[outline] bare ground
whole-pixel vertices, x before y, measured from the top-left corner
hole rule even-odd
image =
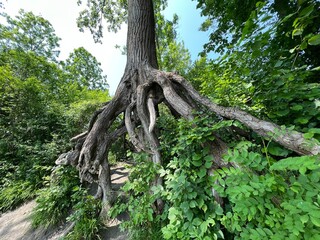
[[[0,216],[0,240],[58,240],[68,228],[71,224],[64,224],[56,228],[52,229],[33,229],[31,225],[31,221],[30,217],[32,210],[36,205],[35,199],[12,211],[5,213]],[[104,240],[124,240],[128,239],[127,233],[121,232],[119,228],[119,224],[124,220],[129,217],[125,214],[119,216],[115,219],[111,220],[106,228],[101,231],[101,238]],[[124,183],[128,177],[128,169],[126,168],[126,164],[120,163],[115,166],[111,168],[112,177],[112,189],[118,190]]]

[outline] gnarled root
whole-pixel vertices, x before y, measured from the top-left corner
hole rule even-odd
[[[96,112],[90,122],[88,131],[84,132],[71,140],[77,143],[76,151],[78,160],[77,165],[82,180],[93,181],[92,175],[97,174],[99,168],[100,172],[98,179],[99,188],[97,196],[101,195],[104,203],[108,203],[111,189],[110,172],[108,168],[107,155],[110,148],[115,139],[127,132],[131,142],[135,147],[137,151],[143,151],[149,153],[152,161],[156,164],[162,164],[160,149],[160,145],[157,134],[156,121],[156,107],[162,102],[167,105],[176,118],[181,117],[189,120],[193,120],[195,110],[206,108],[223,118],[237,120],[263,137],[271,138],[275,141],[287,148],[292,150],[299,154],[304,154],[315,155],[320,153],[320,147],[316,140],[310,139],[304,139],[302,134],[297,132],[286,130],[277,125],[257,118],[241,110],[233,108],[219,106],[213,103],[207,98],[202,96],[182,77],[176,74],[164,72],[154,69],[149,66],[142,66],[141,68],[133,70],[128,68],[123,78],[120,83],[114,98],[102,108]],[[226,145],[216,136],[215,141],[209,144],[216,146],[212,150],[214,161],[213,167],[207,174],[213,174],[215,169],[225,166],[230,166],[222,160],[222,156],[226,149]],[[113,131],[109,130],[117,117],[120,113],[124,113],[124,126],[119,125],[117,130]],[[156,200],[156,211],[161,212],[163,207],[163,203],[161,199]],[[152,184],[157,185],[163,185],[163,180],[158,175]],[[223,201],[216,193],[213,187],[213,194],[217,201],[222,205]],[[104,213],[108,210],[109,206],[105,208]],[[235,164],[231,163],[234,167],[238,167]],[[65,155],[61,158],[69,156]]]
[[[270,138],[281,145],[301,155],[316,155],[320,153],[320,146],[318,142],[314,139],[305,139],[301,133],[283,128],[273,123],[259,119],[255,117],[248,113],[238,109],[229,107],[223,107],[216,104],[212,102],[207,98],[202,96],[182,77],[173,73],[163,73],[161,74],[175,82],[179,83],[190,95],[193,99],[204,106],[208,107],[211,111],[225,118],[229,119],[233,119],[237,120],[261,136],[268,138]]]

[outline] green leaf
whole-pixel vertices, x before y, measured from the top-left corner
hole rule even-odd
[[[303,106],[298,104],[297,104],[292,107],[291,108],[292,110],[297,111],[304,109],[303,108]]]
[[[319,71],[320,70],[320,66],[313,68],[309,71]]]
[[[282,148],[277,146],[272,146],[268,147],[268,152],[275,156],[287,156],[289,152],[288,151],[288,150]]]
[[[201,224],[201,220],[199,218],[195,218],[192,223],[194,224],[192,225],[199,226]]]
[[[199,161],[192,161],[192,164],[197,167],[200,167],[202,165],[202,161],[201,160]]]
[[[173,207],[169,209],[168,218],[169,220],[173,222],[174,221],[176,220],[178,214],[179,216],[180,212],[175,208]]]
[[[275,67],[280,67],[282,65],[283,61],[279,60],[278,60],[275,65]]]
[[[303,137],[307,139],[311,139],[314,135],[314,133],[310,132],[303,134]]]
[[[172,232],[169,228],[165,227],[163,228],[162,229],[163,237],[166,239],[171,239],[172,237]]]
[[[304,215],[300,217],[300,220],[302,223],[306,223],[309,219],[308,215]]]
[[[281,21],[283,22],[287,21],[289,19],[297,13],[293,13],[288,15]]]
[[[183,232],[178,232],[177,235],[178,239],[179,239],[183,238],[184,234]]]
[[[202,178],[206,175],[207,171],[203,166],[198,173],[198,175],[201,179]]]
[[[205,164],[205,168],[208,168],[206,169],[211,168],[212,164],[212,162],[211,161],[207,161]]]
[[[192,160],[197,161],[201,159],[202,157],[202,155],[200,154],[195,154],[197,153],[193,154],[192,159]]]
[[[203,159],[205,159],[206,163],[205,161],[205,166],[206,168],[210,168],[212,166],[213,160],[214,159],[212,155],[208,155]]]
[[[185,214],[189,222],[191,222],[193,218],[193,214],[194,215],[192,211],[191,210],[187,210],[189,211],[185,212]]]
[[[318,34],[314,36],[309,39],[308,42],[309,45],[319,45],[320,43],[320,34]]]
[[[192,208],[196,207],[197,203],[195,200],[192,200],[189,204],[190,208]]]
[[[309,132],[316,134],[320,134],[320,128],[313,128],[309,129]]]
[[[313,216],[310,216],[310,219],[313,224],[318,227],[320,227],[320,218],[317,218]]]
[[[281,160],[273,164],[270,168],[270,170],[298,170],[303,173],[308,169],[313,170],[319,168],[319,164],[317,158],[317,156],[302,156],[300,157],[291,157],[284,159]]]
[[[303,29],[294,29],[292,33],[292,36],[298,36],[302,34],[303,33]]]
[[[299,16],[304,17],[306,17],[310,15],[314,9],[314,5],[310,5],[308,6],[302,10],[301,11],[299,14]]]
[[[307,41],[305,39],[300,45],[299,49],[302,50],[306,49],[308,45]]]
[[[203,234],[207,231],[208,227],[208,223],[205,221],[200,224],[200,229]]]
[[[305,124],[309,122],[309,118],[304,117],[300,117],[294,120],[295,123]]]
[[[205,160],[206,161],[212,162],[214,158],[213,157],[212,155],[208,155],[204,158]]]

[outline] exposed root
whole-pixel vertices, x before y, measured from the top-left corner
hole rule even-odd
[[[127,131],[130,140],[138,152],[145,151],[147,151],[139,139],[134,130],[135,129],[135,125],[133,123],[131,119],[131,114],[133,106],[135,106],[135,102],[134,102],[130,104],[129,105],[126,109],[125,114],[125,124]]]
[[[90,182],[94,181],[93,175],[98,175],[98,189],[96,197],[101,197],[105,207],[101,213],[102,215],[108,210],[111,193],[111,185],[110,170],[107,157],[109,149],[115,140],[123,134],[128,133],[129,139],[138,152],[143,151],[149,154],[154,164],[162,164],[159,139],[157,135],[156,120],[157,116],[156,109],[161,102],[167,105],[173,115],[177,118],[182,117],[189,120],[194,118],[195,111],[203,106],[223,118],[237,120],[263,137],[272,139],[287,148],[301,154],[315,155],[320,153],[320,145],[314,140],[306,140],[301,133],[286,130],[275,124],[257,118],[239,109],[218,106],[207,98],[202,96],[182,77],[176,74],[159,71],[148,66],[126,72],[113,99],[102,108],[96,111],[90,122],[88,131],[78,135],[70,140],[77,143],[76,148],[58,159],[56,164],[69,164],[76,165],[79,170],[81,180]],[[215,169],[231,166],[238,168],[237,164],[224,162],[222,156],[227,150],[227,145],[216,135],[215,140],[209,143],[214,160],[213,167],[207,173],[213,175]],[[124,113],[124,123],[120,124],[116,130],[110,131],[111,126],[120,113]],[[164,204],[160,198],[156,200],[156,212],[161,212]],[[217,202],[223,205],[223,199],[219,197],[216,191],[212,188],[213,195]],[[158,175],[152,184],[156,185],[163,185],[163,179]]]
[[[149,129],[148,129],[150,134],[154,129],[156,124],[156,113],[154,103],[154,97],[150,94],[149,98],[148,96],[147,105],[149,113],[150,122]]]
[[[202,96],[193,88],[191,84],[182,77],[178,75],[172,73],[168,73],[162,72],[162,76],[163,75],[176,82],[180,84],[190,95],[193,99],[205,106],[212,111],[221,116],[228,119],[233,119],[237,120],[258,134],[263,137],[270,138],[276,142],[289,149],[301,155],[316,155],[320,153],[320,146],[318,142],[314,139],[304,139],[303,134],[296,131],[292,131],[281,127],[273,123],[259,119],[255,117],[248,113],[238,109],[229,107],[223,107],[216,104],[212,102],[207,98]]]
[[[61,154],[55,162],[56,165],[66,165],[77,166],[79,156],[80,152],[77,150],[73,150],[66,153]]]
[[[157,72],[155,80],[161,87],[162,87],[164,96],[166,100],[171,106],[172,108],[185,118],[191,120],[193,119],[192,112],[193,112],[193,108],[177,94],[169,78],[166,77],[162,72],[158,71]]]
[[[91,130],[88,134],[84,142],[80,153],[78,166],[77,167],[80,171],[80,178],[83,179],[89,174],[95,172],[100,164],[106,153],[106,143],[109,138],[107,131],[116,118],[120,113],[124,111],[123,102],[121,98],[116,98],[109,103],[98,116]]]
[[[78,140],[86,137],[88,133],[88,131],[86,131],[82,133],[77,135],[69,140],[72,142],[77,142]]]

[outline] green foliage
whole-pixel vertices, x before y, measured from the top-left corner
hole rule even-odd
[[[92,55],[82,48],[78,49],[72,54],[66,63],[58,63],[54,61],[56,56],[59,38],[55,36],[54,30],[48,21],[31,13],[27,13],[21,10],[15,19],[3,14],[7,22],[0,25],[0,56],[0,173],[1,211],[12,209],[22,202],[35,196],[36,190],[44,187],[44,178],[50,175],[55,160],[60,153],[70,146],[69,140],[75,133],[79,133],[88,124],[91,115],[101,104],[109,99],[109,95],[105,87],[106,82],[98,63]],[[90,69],[86,76],[80,69]],[[96,85],[92,84],[94,80],[98,81]]]
[[[256,4],[259,0],[245,0],[240,2],[238,1],[227,1],[223,2],[216,0],[198,0],[197,8],[200,8],[202,15],[207,17],[206,21],[202,25],[202,30],[204,31],[212,29],[212,33],[210,33],[210,37],[209,43],[205,44],[205,50],[208,51],[214,50],[213,51],[224,53],[227,49],[226,46],[236,43],[239,37],[241,37],[243,24],[250,16],[252,11],[255,10]]]
[[[221,137],[224,133],[224,141],[229,140],[232,135],[229,131],[232,126],[242,127],[236,122],[219,120],[199,112],[199,116],[190,122],[181,120],[177,121],[165,114],[161,116],[158,122],[162,134],[161,141],[164,160],[164,168],[157,168],[142,154],[137,160],[138,166],[133,168],[133,173],[130,177],[130,182],[123,188],[130,198],[127,203],[118,203],[112,211],[114,217],[120,212],[128,211],[131,219],[122,226],[130,229],[133,239],[150,239],[154,236],[159,239],[317,239],[319,235],[319,227],[320,199],[317,192],[320,187],[320,171],[319,156],[296,156],[272,142],[266,143],[258,141],[246,141],[234,142],[230,144],[230,149],[224,157],[225,162],[232,162],[235,167],[213,168],[214,160],[211,154],[210,142],[214,141],[213,132]],[[155,215],[152,206],[153,202],[160,197],[165,203],[163,214]],[[158,173],[164,180],[164,187],[155,187],[150,183]],[[220,206],[215,200],[212,194],[213,189],[224,199],[224,205]]]
[[[51,174],[52,178],[47,178],[47,187],[42,189],[38,191],[37,205],[33,211],[32,218],[32,224],[34,227],[43,226],[47,227],[49,226],[53,226],[63,221],[71,210],[72,206],[76,204],[80,200],[79,196],[83,190],[78,187],[79,181],[77,172],[74,168],[70,167],[59,167],[54,170],[55,171]]]
[[[121,27],[122,24],[126,22],[127,16],[128,4],[126,0],[111,0],[107,1],[101,0],[77,0],[78,5],[82,5],[86,1],[86,8],[82,11],[81,11],[77,20],[77,24],[80,31],[84,31],[85,29],[89,29],[92,35],[95,42],[101,42],[103,35],[103,20],[106,20],[108,22],[107,29],[109,31],[117,32]],[[153,0],[154,8],[157,12],[164,9],[167,5],[167,0]]]
[[[15,181],[15,182],[6,184],[2,187],[0,189],[0,213],[2,213],[12,209],[12,208],[25,202],[31,199],[35,196],[34,187],[30,182],[26,181]]]
[[[66,219],[69,221],[75,222],[74,229],[63,239],[70,240],[76,240],[83,239],[87,240],[96,239],[100,239],[98,233],[98,232],[102,225],[98,217],[99,209],[101,209],[101,204],[100,200],[94,198],[93,196],[87,195],[86,191],[79,191],[76,196],[73,194],[73,199],[80,200],[73,208],[73,213]]]
[[[87,8],[85,10],[81,11],[77,20],[77,24],[81,32],[85,29],[89,29],[94,38],[95,42],[101,42],[101,38],[103,37],[103,31],[102,20],[105,19],[108,21],[108,25],[107,29],[110,31],[116,32],[121,28],[121,24],[125,22],[127,15],[127,1],[121,0],[101,1],[103,0],[86,0],[87,4],[86,3]],[[81,0],[77,0],[78,5],[81,5],[83,1]]]
[[[177,72],[183,76],[185,76],[191,66],[191,56],[189,52],[185,47],[183,42],[179,42],[177,39],[177,34],[176,29],[178,25],[178,21],[179,19],[177,15],[173,15],[172,21],[166,20],[161,12],[157,12],[155,17],[156,19],[156,36],[157,54],[158,64],[160,69],[166,71]]]
[[[5,51],[10,49],[14,49],[20,51],[26,51],[24,52],[33,51],[36,55],[45,57],[51,60],[56,60],[59,54],[58,48],[60,39],[55,35],[55,32],[51,24],[41,16],[36,16],[31,12],[26,12],[21,9],[15,19],[4,13],[0,15],[6,19],[7,26],[0,24],[0,51]]]
[[[43,226],[48,227],[54,226],[66,220],[74,223],[74,228],[64,239],[96,239],[98,236],[98,232],[101,226],[101,223],[98,217],[99,210],[101,209],[101,202],[88,194],[84,188],[79,187],[79,180],[77,171],[71,166],[66,167],[58,166],[52,173],[51,178],[47,178],[47,187],[38,191],[37,204],[32,214],[32,225],[35,227]]]
[[[108,86],[106,80],[106,76],[102,74],[103,70],[100,68],[101,62],[100,64],[94,56],[93,56],[86,50],[82,47],[74,50],[66,61],[65,67],[66,71],[70,74],[70,82],[74,82],[78,84],[80,88],[86,87],[90,89],[97,89],[106,90]]]
[[[163,237],[166,239],[214,239],[223,238],[223,234],[219,220],[223,212],[222,208],[213,200],[211,187],[213,184],[212,178],[209,173],[213,162],[213,158],[211,154],[209,145],[205,146],[209,142],[215,139],[212,134],[213,128],[208,124],[215,121],[211,118],[204,118],[200,117],[191,122],[179,121],[178,128],[179,128],[178,139],[171,150],[171,160],[167,166],[167,170],[162,170],[161,175],[165,176],[165,182],[166,188],[162,195],[165,199],[167,204],[167,213],[162,214],[167,218],[168,223],[162,228]]]
[[[200,91],[218,103],[229,106],[236,106],[277,123],[281,125],[294,126],[297,131],[308,132],[310,128],[317,128],[320,119],[318,101],[319,92],[318,69],[320,64],[318,52],[320,47],[317,43],[318,29],[320,19],[319,10],[319,1],[277,1],[273,3],[269,1],[258,2],[252,1],[241,3],[234,1],[221,3],[217,1],[198,1],[204,15],[217,19],[219,24],[211,23],[215,30],[204,50],[209,52],[215,49],[227,49],[228,53],[216,61],[209,61],[204,58],[197,61],[190,74]],[[228,35],[226,25],[234,23],[234,34]],[[244,14],[238,14],[232,8],[236,9],[241,8]],[[220,32],[225,32],[228,36],[215,36]],[[250,8],[243,8],[243,4],[252,4]]]
[[[220,184],[216,188],[220,195],[228,198],[229,202],[227,210],[221,220],[222,223],[227,230],[234,234],[235,239],[317,239],[319,236],[319,219],[320,207],[319,203],[318,190],[320,186],[320,166],[317,157],[303,156],[305,157],[291,157],[275,162],[271,159],[260,154],[241,147],[240,149],[231,151],[225,156],[226,160],[238,163],[242,167],[238,168],[223,169],[215,171],[214,178]]]
[[[130,234],[131,239],[159,239],[161,231],[160,230],[161,223],[159,217],[157,217],[152,207],[156,199],[160,197],[160,192],[153,188],[152,189],[153,182],[159,170],[159,166],[153,164],[148,155],[143,153],[139,154],[133,154],[136,165],[131,167],[129,179],[122,188],[123,191],[129,194],[129,198],[127,203],[122,203],[121,201],[114,205],[110,210],[110,216],[115,217],[120,213],[127,211],[130,217],[130,220],[123,223],[121,227],[128,229]]]

